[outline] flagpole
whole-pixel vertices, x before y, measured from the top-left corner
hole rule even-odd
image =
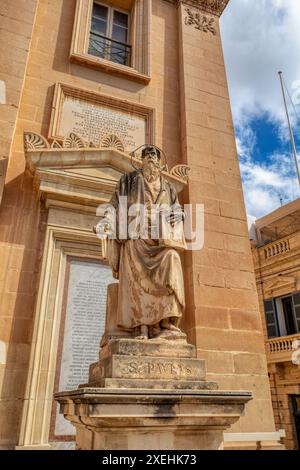
[[[277,72],[279,73],[280,80],[282,91],[286,114],[289,128],[294,158],[297,171],[298,180],[299,188],[300,186],[300,173],[298,160],[294,137],[288,112],[287,104],[286,99],[283,83],[282,73],[281,71]]]

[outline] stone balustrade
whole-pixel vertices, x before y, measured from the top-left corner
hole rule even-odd
[[[274,243],[272,243],[264,247],[265,260],[266,259],[267,259],[278,255],[290,251],[290,246],[289,241],[287,238],[286,240],[282,240]]]
[[[300,333],[297,334],[270,339],[266,341],[266,346],[267,358],[268,362],[279,362],[292,361],[293,345],[294,341],[300,340]]]

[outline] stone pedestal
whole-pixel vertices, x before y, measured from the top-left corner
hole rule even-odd
[[[246,403],[251,399],[251,392],[239,392],[219,391],[216,383],[205,380],[205,360],[197,359],[195,348],[183,339],[175,341],[151,340],[143,341],[124,338],[110,340],[101,350],[99,362],[91,365],[89,383],[72,392],[57,393],[55,397],[61,406],[61,411],[76,428],[77,432],[76,439],[77,449],[119,450],[148,449],[166,450],[195,449],[221,449],[223,445],[223,432],[239,419]]]
[[[75,391],[56,394],[56,399],[61,403],[61,411],[65,416],[77,428],[76,443],[76,448],[84,450],[181,450],[185,449],[202,450],[223,449],[223,432],[239,419],[243,411],[245,403],[251,398],[251,394],[246,392],[225,392],[201,390],[147,390],[91,388],[83,388]]]

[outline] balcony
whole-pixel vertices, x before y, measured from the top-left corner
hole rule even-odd
[[[264,249],[265,259],[268,259],[273,257],[287,252],[291,250],[290,249],[289,239],[285,239],[287,240],[282,240],[272,244],[267,245]]]
[[[131,62],[131,46],[114,40],[101,35],[95,33],[91,33],[88,54],[113,62],[123,65],[130,66]]]
[[[292,362],[292,358],[293,348],[292,346],[294,341],[299,340],[300,342],[300,332],[293,335],[278,337],[279,338],[268,339],[265,344],[266,344],[266,351],[267,359],[268,363],[289,362]]]

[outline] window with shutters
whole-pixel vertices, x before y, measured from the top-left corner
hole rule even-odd
[[[268,337],[271,338],[279,336],[286,336],[295,334],[300,332],[300,293],[297,292],[274,299],[268,299],[264,301],[265,314]]]
[[[120,76],[143,83],[150,83],[150,58],[152,2],[148,0],[76,0],[76,10],[70,56],[70,60],[75,63],[108,73]]]
[[[271,338],[280,336],[279,331],[277,319],[276,309],[274,299],[269,299],[264,301],[265,313],[266,323],[268,338]]]
[[[297,294],[293,294],[293,302],[294,314],[295,326],[297,331],[295,332],[300,332],[300,293],[295,293]]]

